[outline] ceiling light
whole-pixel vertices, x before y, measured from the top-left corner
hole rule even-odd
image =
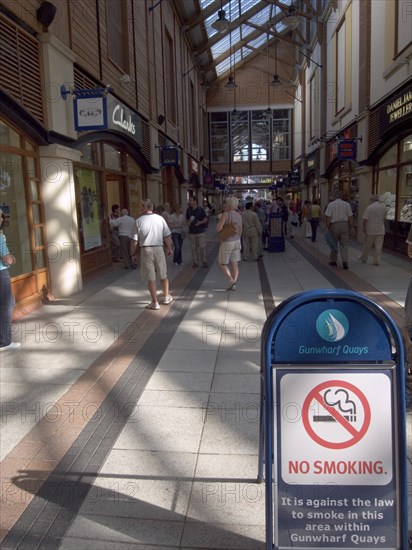
[[[296,8],[295,4],[291,4],[288,8],[288,13],[282,22],[285,24],[288,29],[293,30],[298,26],[299,22],[299,17]]]
[[[228,90],[234,90],[237,88],[237,84],[235,83],[233,75],[228,77],[228,81],[225,85],[225,88]]]
[[[222,9],[218,11],[218,19],[211,24],[212,28],[213,28],[220,33],[223,33],[229,30],[230,24],[229,20],[226,19],[226,17],[225,10]]]
[[[277,87],[282,85],[282,83],[280,79],[278,74],[274,74],[273,77],[271,84],[272,87]]]

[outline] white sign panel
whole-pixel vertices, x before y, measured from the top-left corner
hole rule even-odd
[[[332,482],[342,485],[386,485],[392,481],[393,472],[391,385],[390,379],[383,373],[300,373],[285,374],[280,381],[280,418],[279,423],[282,471],[281,476],[284,483],[304,485],[324,484]]]

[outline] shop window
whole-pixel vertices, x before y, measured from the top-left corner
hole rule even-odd
[[[228,123],[228,113],[224,112],[210,113],[210,136],[211,158],[211,162],[219,163],[228,162],[229,158],[229,146]]]
[[[412,163],[401,167],[400,171],[399,184],[399,188],[400,198],[398,208],[398,218],[400,222],[409,224],[412,223]]]
[[[351,102],[352,74],[352,28],[351,15],[352,11],[351,6],[349,6],[342,21],[338,27],[335,34],[335,49],[336,53],[335,64],[335,84],[336,88],[335,103],[335,114],[341,112],[344,108],[348,108]]]
[[[273,110],[272,118],[268,117],[264,110],[254,111],[243,111],[235,113],[219,112],[210,114],[209,124],[210,130],[211,158],[212,162],[221,163],[228,162],[230,157],[233,162],[256,160],[289,160],[291,153],[290,149],[291,137],[290,133],[291,125],[291,111],[287,109]],[[229,122],[230,124],[230,140],[229,137]],[[229,157],[229,143],[231,152]]]
[[[319,118],[319,87],[318,82],[319,82],[317,69],[310,81],[310,88],[309,86],[310,93],[310,139],[312,140],[316,138],[319,130],[319,126],[318,122]]]
[[[291,140],[291,111],[288,109],[282,109],[273,111],[273,134],[272,139],[273,143],[272,160],[290,160],[291,156],[290,146]]]
[[[7,237],[10,250],[16,256],[16,264],[9,269],[12,277],[33,272],[38,269],[46,267],[43,207],[39,187],[40,178],[35,145],[4,121],[0,121],[0,205],[6,216]],[[28,211],[31,207],[31,217]]]
[[[105,217],[104,206],[101,178],[101,173],[88,169],[78,168],[76,172],[79,194],[77,198],[77,202],[79,226],[81,238],[81,247],[82,251],[88,251],[105,245],[105,233],[103,226]]]
[[[22,147],[21,146],[20,139],[20,135],[6,124],[0,121],[0,144],[18,148]]]
[[[395,0],[396,3],[395,8],[396,12],[395,17],[395,57],[405,50],[412,42],[412,17],[411,4],[410,0]]]
[[[164,81],[166,90],[167,118],[175,125],[177,121],[176,102],[176,90],[174,48],[173,41],[171,35],[165,30],[164,49],[165,77]]]
[[[386,227],[388,233],[395,237],[395,243],[404,242],[412,222],[412,138],[409,136],[396,145],[389,149],[379,161],[378,180],[378,193],[388,209]],[[399,164],[396,162],[399,156]]]
[[[23,157],[19,155],[2,152],[0,154],[0,207],[5,214],[5,222],[10,230],[6,230],[9,249],[16,256],[16,264],[10,268],[10,275],[14,276],[30,272],[35,268],[32,263],[31,246],[27,212],[26,207],[28,200],[24,179]]]
[[[107,144],[104,144],[104,166],[109,169],[118,171],[122,171],[122,159],[121,152],[115,148]]]
[[[127,30],[128,26],[127,11],[127,4],[126,0],[106,0],[107,30],[107,36],[108,56],[111,61],[126,73],[129,73],[128,39],[128,35]]]
[[[403,141],[403,145],[401,151],[401,162],[412,162],[412,134],[411,134]]]
[[[379,167],[381,167],[396,166],[397,162],[397,146],[394,146],[389,149],[381,158],[379,162]]]
[[[262,111],[252,111],[251,116],[251,156],[252,160],[269,160],[270,142],[270,120],[263,109]]]
[[[98,165],[100,164],[99,160],[100,144],[94,143],[87,143],[81,147],[80,152],[81,150],[81,162],[88,164]]]
[[[132,156],[128,155],[127,156],[127,170],[129,173],[140,174],[138,175],[143,175],[143,171],[141,167],[135,160]]]
[[[249,146],[250,141],[249,136],[249,130],[248,111],[243,111],[235,114],[231,113],[231,128],[233,160],[235,162],[249,161],[250,157]]]

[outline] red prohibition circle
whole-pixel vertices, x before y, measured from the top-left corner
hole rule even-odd
[[[331,449],[343,449],[348,448],[358,443],[364,436],[369,428],[371,417],[370,407],[366,397],[357,387],[345,381],[339,380],[329,380],[318,385],[310,391],[304,402],[302,412],[302,417],[304,426],[308,434],[315,442],[324,447]],[[360,430],[356,430],[343,416],[340,412],[325,403],[323,397],[320,393],[323,389],[327,388],[334,386],[347,389],[354,393],[360,400],[364,410],[364,420]],[[311,403],[314,399],[320,403],[323,408],[329,412],[342,427],[346,429],[351,436],[348,440],[337,443],[328,441],[320,437],[313,429],[310,423],[309,416],[309,408]]]

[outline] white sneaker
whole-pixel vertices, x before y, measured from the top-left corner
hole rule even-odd
[[[21,343],[17,342],[11,342],[10,344],[6,346],[0,347],[0,351],[3,351],[17,349],[21,347]]]
[[[170,294],[169,296],[165,297],[163,301],[163,304],[166,305],[170,304],[173,300],[173,298]]]
[[[146,306],[146,309],[157,310],[161,309],[160,308],[159,304],[156,302],[152,302]]]

